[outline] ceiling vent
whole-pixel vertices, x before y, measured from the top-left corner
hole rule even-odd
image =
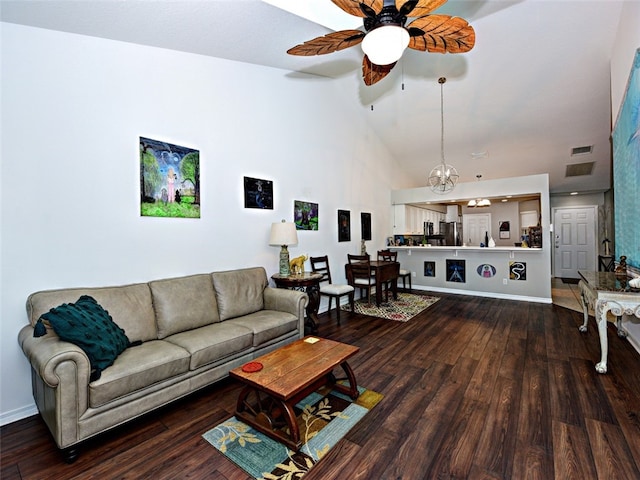
[[[576,147],[572,148],[571,152],[571,156],[582,155],[587,154],[591,154],[593,150],[593,146],[591,144],[590,146],[586,146]]]
[[[592,173],[595,162],[585,162],[587,163],[570,164],[566,166],[566,171],[565,176],[568,177],[582,176],[587,175],[591,175]]]

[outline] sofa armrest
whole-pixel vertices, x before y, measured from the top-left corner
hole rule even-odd
[[[304,292],[293,290],[268,287],[264,291],[264,308],[268,310],[283,311],[297,316],[299,320],[299,328],[302,337],[304,334],[304,328],[305,308],[308,303],[308,295]]]
[[[60,340],[54,333],[48,333],[43,337],[33,338],[34,328],[29,325],[22,328],[18,337],[19,342],[32,367],[33,394],[37,407],[48,426],[59,448],[64,448],[76,443],[80,438],[78,427],[79,418],[88,410],[88,388],[90,376],[90,362],[83,350],[71,343]]]

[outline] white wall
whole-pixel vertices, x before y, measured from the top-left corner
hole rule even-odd
[[[372,212],[372,250],[383,245],[388,234],[391,186],[403,186],[391,157],[367,126],[353,88],[344,88],[355,79],[290,78],[284,71],[184,53],[4,23],[2,27],[2,201],[0,339],[1,352],[0,421],[6,423],[35,412],[32,398],[29,365],[17,342],[18,330],[27,323],[24,300],[33,291],[63,287],[122,284],[193,273],[262,265],[270,276],[278,270],[278,247],[267,246],[270,222],[292,218],[294,199],[319,203],[320,231],[299,233],[299,244],[290,248],[291,254],[330,255],[335,280],[343,280],[346,254],[360,251],[360,211]],[[139,217],[139,135],[199,149],[201,162],[201,218],[196,220]],[[243,209],[243,175],[274,180],[274,210]],[[338,244],[336,209],[352,211],[352,242]]]

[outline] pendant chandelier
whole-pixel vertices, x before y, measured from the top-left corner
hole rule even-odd
[[[446,77],[441,77],[437,80],[441,88],[441,163],[432,169],[429,175],[429,183],[432,191],[439,194],[444,194],[453,190],[458,180],[459,176],[457,170],[453,166],[446,163],[444,155],[444,124],[443,101],[443,85],[446,81]]]

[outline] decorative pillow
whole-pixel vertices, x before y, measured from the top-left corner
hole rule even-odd
[[[103,370],[113,364],[118,355],[132,345],[122,328],[115,324],[107,311],[103,309],[93,297],[83,295],[75,303],[63,304],[42,315],[38,322],[46,320],[62,340],[73,343],[81,348],[89,358],[92,370],[91,381],[99,379]]]

